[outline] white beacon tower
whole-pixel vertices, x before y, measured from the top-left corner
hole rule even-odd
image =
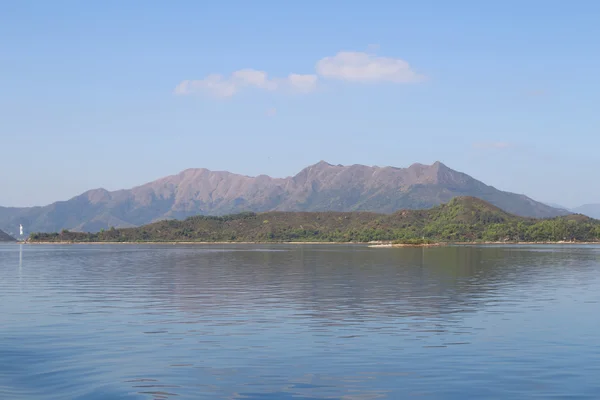
[[[23,236],[23,227],[21,223],[20,226],[20,236]]]

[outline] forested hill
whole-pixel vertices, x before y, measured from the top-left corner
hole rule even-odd
[[[84,233],[64,231],[60,233],[35,233],[30,236],[31,242],[52,242],[63,241],[86,242],[162,242],[185,241],[211,242],[222,241],[276,242],[299,241],[364,242],[378,240],[404,240],[424,237],[436,241],[571,241],[597,241],[600,237],[600,221],[577,214],[549,219],[538,219],[519,217],[508,213],[482,200],[471,197],[458,197],[445,204],[426,210],[403,210],[390,215],[365,212],[284,212],[244,213],[220,217],[212,216],[196,216],[180,221],[174,220],[162,221],[136,228],[111,229],[97,233]]]

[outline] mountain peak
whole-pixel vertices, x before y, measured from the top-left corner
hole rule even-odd
[[[320,168],[318,169],[326,168],[334,166],[333,165],[323,160],[320,160],[320,161],[310,167],[316,168]]]
[[[439,170],[450,170],[450,168],[446,166],[446,165],[439,161],[437,161],[433,163],[432,166],[433,167],[437,168]]]
[[[81,196],[91,203],[98,203],[109,200],[107,199],[110,199],[110,192],[107,190],[103,188],[98,188],[100,189],[94,189],[86,192]]]

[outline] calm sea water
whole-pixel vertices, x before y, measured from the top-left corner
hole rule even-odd
[[[0,399],[401,399],[413,397],[437,399],[600,398],[600,247],[460,247],[417,249],[373,249],[362,246],[139,246],[113,245],[37,246],[1,245],[0,250]]]

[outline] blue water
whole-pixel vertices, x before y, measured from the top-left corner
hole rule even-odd
[[[362,246],[290,245],[240,246],[0,245],[0,399],[356,399],[498,399],[539,398],[600,399],[600,247],[588,246],[455,247],[419,249],[375,249]]]

